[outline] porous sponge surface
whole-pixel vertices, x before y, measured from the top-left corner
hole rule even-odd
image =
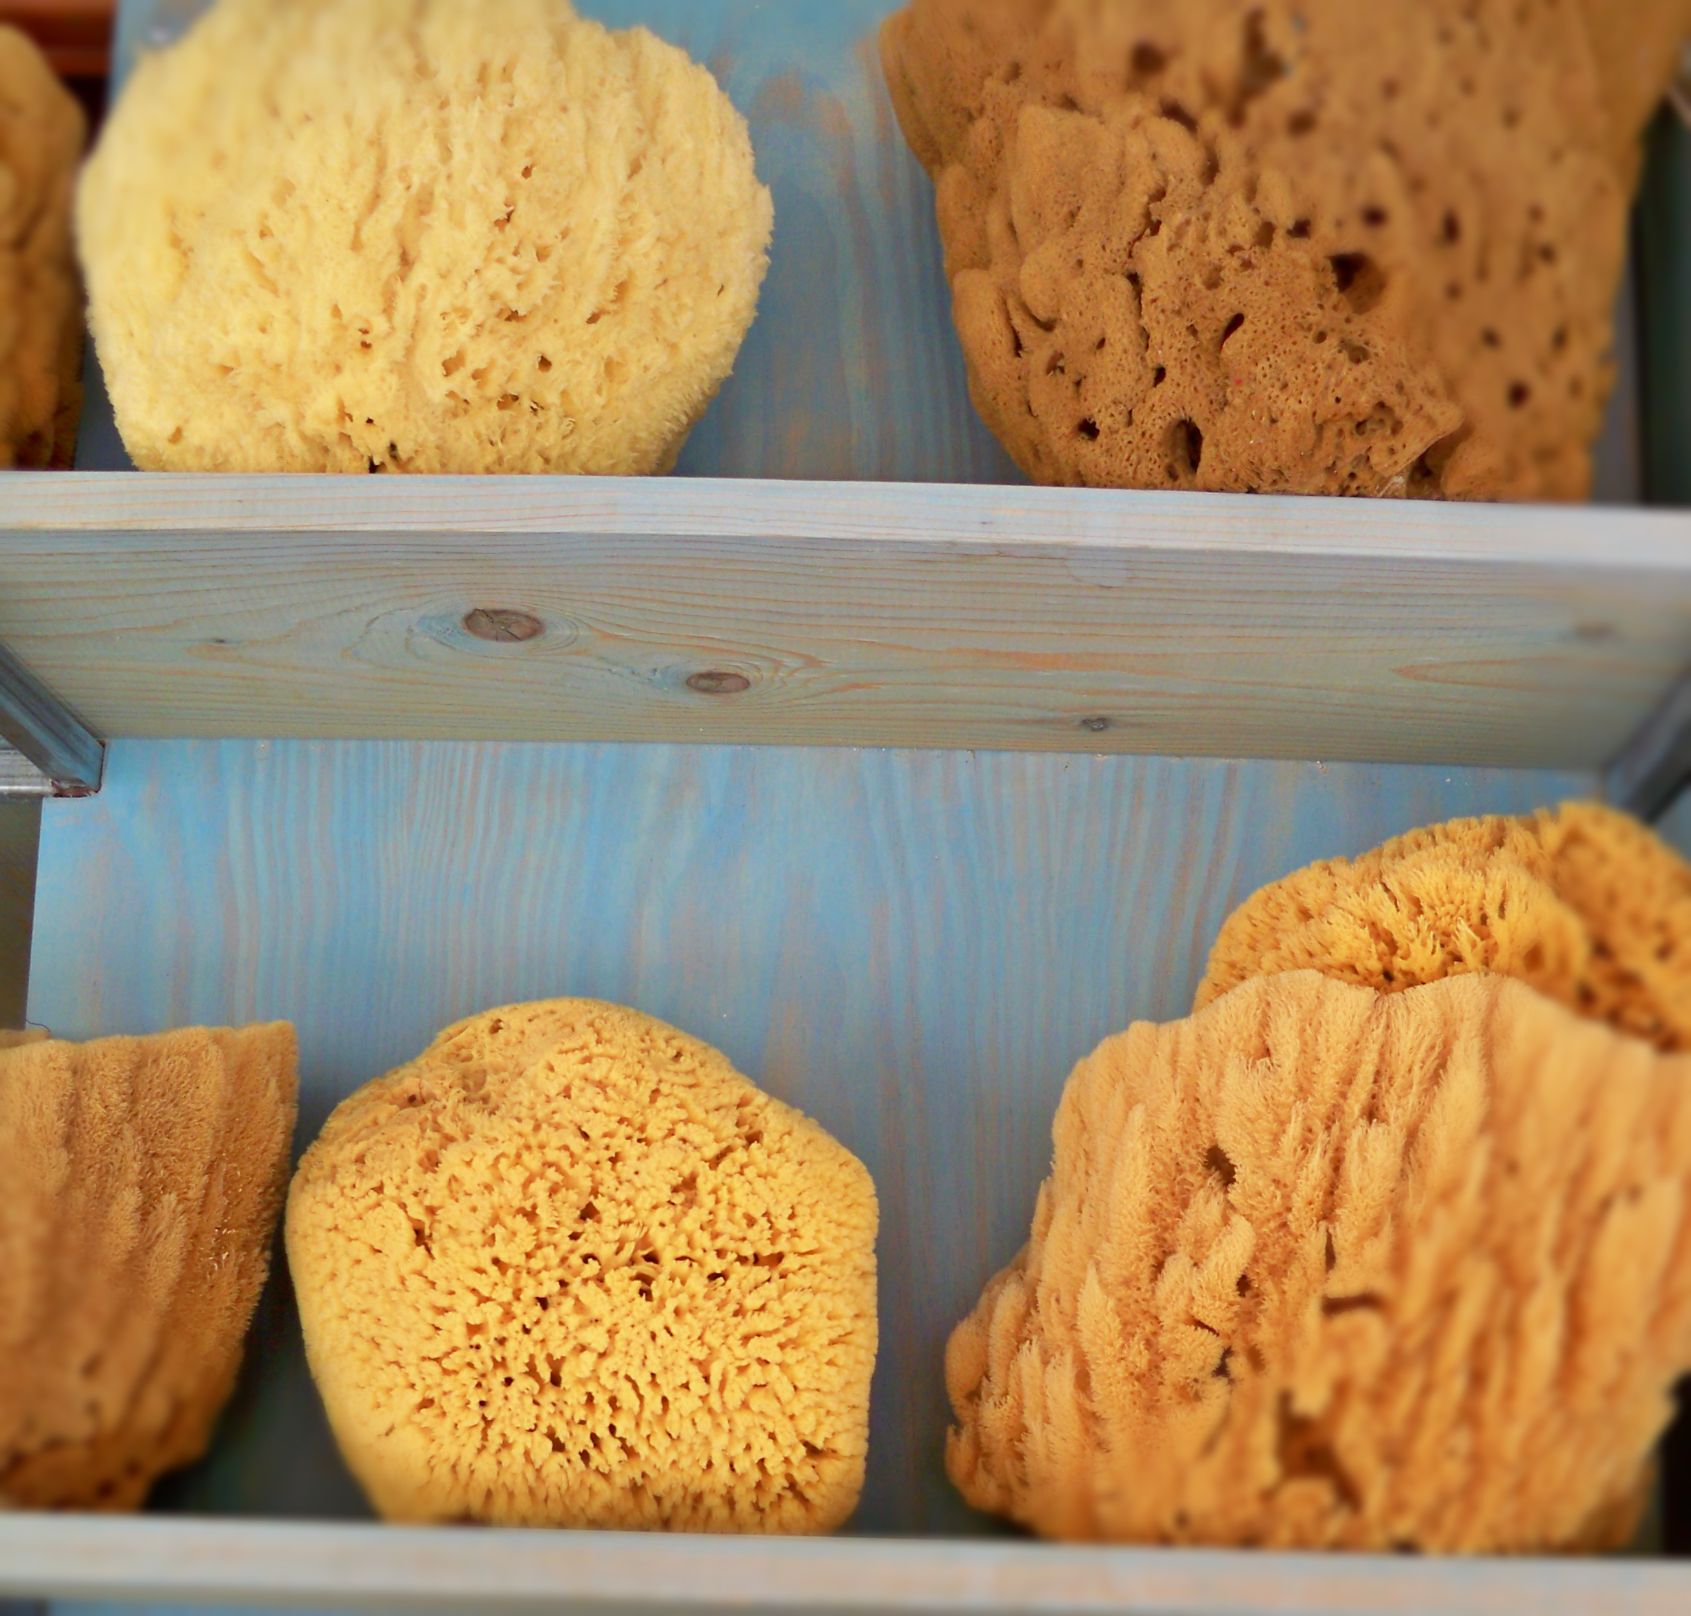
[[[1030,1242],[951,1337],[945,1371],[958,1422],[947,1451],[950,1473],[969,1502],[1054,1537],[1173,1543],[1496,1552],[1615,1546],[1632,1532],[1653,1444],[1671,1417],[1673,1383],[1691,1364],[1691,1063],[1578,1017],[1519,983],[1495,976],[1454,979],[1390,996],[1304,972],[1250,982],[1184,1023],[1136,1026],[1079,1063],[1056,1118],[1054,1167],[1039,1196]]]
[[[1507,498],[1578,498],[1590,489],[1590,454],[1611,377],[1611,314],[1624,261],[1627,204],[1641,125],[1691,24],[1685,0],[1614,14],[1570,0],[1521,7],[1508,0],[1204,0],[1175,6],[1142,0],[914,0],[883,32],[885,72],[906,136],[934,177],[956,319],[978,409],[1025,470],[1044,482],[1243,491]]]
[[[1475,818],[1419,829],[1358,858],[1322,861],[1272,884],[1244,903],[1222,927],[1196,998],[1200,1009],[1252,976],[1306,969],[1390,993],[1464,972],[1494,972],[1519,978],[1570,1008],[1672,1052],[1691,1048],[1691,864],[1630,815],[1596,803],[1572,803],[1528,817]]]
[[[156,1478],[201,1456],[236,1376],[248,1327],[265,1278],[286,1179],[296,1102],[296,1046],[291,1028],[272,1026],[233,1031],[194,1030],[86,1044],[0,1038],[0,1507],[121,1511],[139,1507]]]
[[[338,1108],[299,1168],[287,1210],[288,1249],[311,1365],[345,1457],[384,1516],[409,1521],[471,1519],[504,1524],[800,1533],[830,1530],[852,1513],[863,1481],[876,1333],[874,1188],[862,1164],[814,1123],[756,1088],[713,1049],[635,1011],[580,1000],[492,1011],[449,1028],[417,1060],[361,1090]]]
[[[72,193],[86,132],[83,114],[32,41],[19,30],[0,24],[0,468],[69,465],[81,400],[77,375],[81,350],[80,291],[73,253],[71,223]]]
[[[143,59],[110,121],[82,184],[77,211],[96,338],[125,444],[142,467],[209,470],[649,473],[667,469],[728,373],[756,310],[772,228],[772,198],[757,179],[747,126],[707,70],[641,28],[614,34],[554,0],[221,0],[176,47]]]

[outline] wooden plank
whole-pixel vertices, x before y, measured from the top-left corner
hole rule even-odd
[[[1535,510],[1028,489],[678,481],[33,477],[0,478],[0,640],[101,733],[118,736],[256,736],[668,740],[972,747],[1598,767],[1647,716],[1691,656],[1691,516],[1671,513]],[[521,643],[488,643],[463,626],[476,609],[528,613],[544,631]]]
[[[298,1023],[303,1049],[302,1143],[349,1090],[412,1055],[453,1018],[514,999],[573,993],[635,1004],[714,1042],[768,1088],[813,1114],[866,1160],[882,1196],[880,1356],[862,1531],[979,1533],[942,1474],[944,1340],[989,1276],[1024,1240],[1060,1088],[1076,1059],[1134,1018],[1182,1015],[1225,913],[1258,885],[1318,856],[1357,852],[1411,826],[1467,812],[1524,810],[1587,790],[1588,778],[1419,769],[811,749],[198,742],[113,745],[100,797],[46,806],[30,1014],[65,1037],[286,1016]],[[363,1517],[363,1504],[338,1462],[304,1365],[290,1299],[280,1279],[261,1309],[248,1373],[210,1460],[160,1494],[160,1508],[251,1516]]]
[[[0,1587],[63,1586],[89,1596],[130,1596],[135,1589],[192,1601],[262,1599],[357,1609],[401,1602],[406,1609],[530,1610],[883,1612],[1184,1613],[1188,1616],[1254,1616],[1258,1613],[1412,1613],[1438,1609],[1445,1616],[1513,1616],[1524,1609],[1546,1616],[1624,1609],[1631,1616],[1681,1616],[1691,1595],[1691,1569],[1639,1563],[1473,1562],[1334,1556],[1265,1556],[1239,1553],[1062,1549],[1026,1544],[968,1545],[511,1533],[64,1519],[37,1523],[0,1517]]]

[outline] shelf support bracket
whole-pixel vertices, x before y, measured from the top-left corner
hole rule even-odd
[[[1674,684],[1664,701],[1625,746],[1621,754],[1605,769],[1603,795],[1607,801],[1650,823],[1662,818],[1691,783],[1691,671]]]
[[[16,658],[0,646],[0,798],[75,798],[91,796],[100,789],[104,765],[105,744],[89,727],[33,677]]]

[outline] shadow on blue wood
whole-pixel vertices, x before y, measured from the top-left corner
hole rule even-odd
[[[943,1478],[942,1344],[985,1280],[1024,1240],[1059,1088],[1075,1060],[1132,1018],[1181,1015],[1220,921],[1255,886],[1315,857],[1360,850],[1413,825],[1471,811],[1520,811],[1586,789],[1567,776],[1000,754],[314,743],[119,743],[98,799],[49,805],[43,827],[31,1018],[70,1038],[280,1016],[298,1023],[303,1051],[303,1142],[343,1094],[411,1056],[454,1017],[531,996],[590,995],[635,1004],[719,1045],[751,1076],[816,1116],[867,1161],[882,1196],[882,1357],[875,1390],[870,1481],[858,1527],[891,1532],[979,1531]],[[160,1497],[165,1506],[286,1516],[361,1514],[310,1390],[283,1285],[266,1300],[249,1372],[214,1456]]]

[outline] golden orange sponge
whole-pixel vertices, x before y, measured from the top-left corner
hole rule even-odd
[[[1275,882],[1241,905],[1222,928],[1197,995],[1199,1009],[1250,977],[1307,969],[1390,992],[1466,972],[1487,971],[1517,977],[1569,1007],[1672,1052],[1691,1048],[1691,865],[1633,817],[1596,803],[1572,803],[1528,817],[1471,818],[1414,831],[1358,858],[1323,861]]]
[[[446,1030],[419,1058],[346,1099],[302,1161],[289,1198],[286,1239],[311,1366],[345,1457],[384,1517],[414,1522],[466,1519],[503,1524],[799,1533],[830,1530],[852,1513],[863,1482],[876,1334],[874,1187],[861,1163],[813,1122],[757,1089],[713,1049],[635,1011],[582,1000],[489,1011]]]
[[[1057,1112],[1053,1171],[1040,1192],[1030,1242],[950,1339],[945,1372],[958,1423],[947,1450],[950,1474],[969,1501],[1051,1537],[1165,1543],[1506,1553],[1611,1546],[1630,1536],[1653,1444],[1672,1415],[1671,1387],[1691,1365],[1691,1058],[1663,1055],[1499,976],[1467,976],[1388,996],[1305,972],[1249,982],[1187,1022],[1132,1027],[1077,1066]]]
[[[81,295],[72,242],[72,195],[86,134],[85,116],[30,38],[17,29],[0,23],[0,468],[66,466],[71,460],[81,399],[78,375],[82,343]]]
[[[44,1509],[121,1510],[139,1507],[156,1478],[201,1456],[237,1373],[247,1330],[264,1281],[285,1184],[296,1105],[296,1045],[290,1027],[270,1026],[234,1031],[196,1030],[79,1045],[40,1039],[0,1044],[0,1435],[0,1505]]]

